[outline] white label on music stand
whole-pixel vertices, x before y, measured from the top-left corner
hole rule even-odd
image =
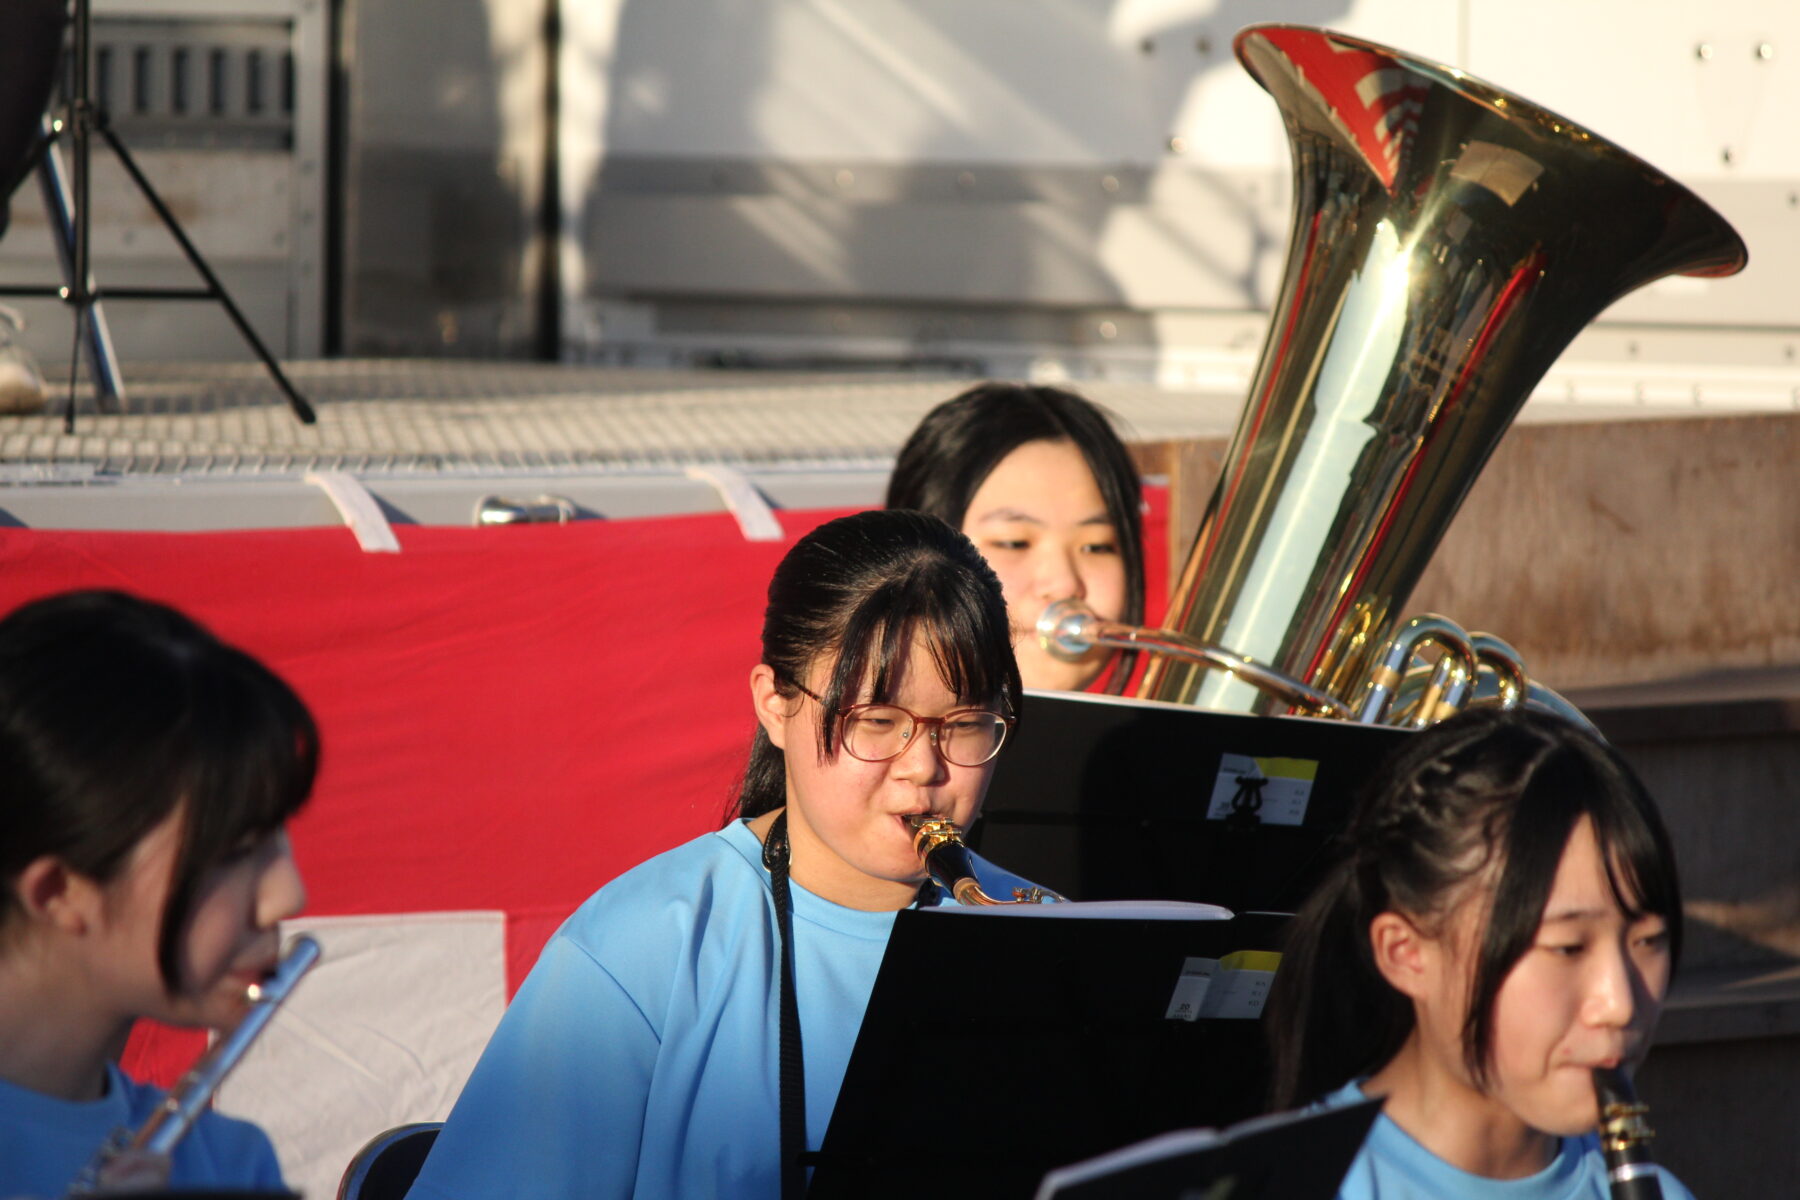
[[[1220,961],[1206,958],[1187,958],[1174,989],[1170,1004],[1165,1014],[1166,1019],[1175,1020],[1195,1021],[1200,1018],[1207,993],[1210,988],[1213,976],[1219,969]]]
[[[1203,1019],[1255,1019],[1261,1016],[1280,956],[1269,951],[1237,951],[1220,960],[1194,957],[1186,959],[1165,1015],[1166,1019],[1192,1021]]]
[[[1208,820],[1230,820],[1244,813],[1256,823],[1297,826],[1303,824],[1318,765],[1314,760],[1278,757],[1255,757],[1224,753],[1207,812]]]

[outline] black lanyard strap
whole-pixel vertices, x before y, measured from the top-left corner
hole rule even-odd
[[[790,855],[785,809],[771,825],[763,846],[763,863],[770,873],[780,943],[779,1048],[780,1136],[780,1171],[782,1200],[801,1200],[806,1189],[805,1169],[801,1160],[807,1141],[804,1060],[793,965],[792,909],[788,878]]]
[[[764,841],[762,861],[769,871],[780,942],[779,1055],[781,1195],[784,1200],[801,1200],[806,1190],[806,1163],[814,1157],[806,1148],[804,1060],[794,978],[794,958],[789,870],[791,855],[785,808],[773,821]],[[942,900],[938,889],[929,879],[921,884],[916,902],[922,906],[935,905]]]

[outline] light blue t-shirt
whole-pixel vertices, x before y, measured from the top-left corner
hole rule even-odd
[[[1558,1155],[1542,1172],[1521,1179],[1497,1180],[1468,1173],[1442,1161],[1384,1114],[1378,1117],[1340,1187],[1338,1200],[1610,1200],[1604,1160],[1595,1135],[1562,1139]],[[1347,1105],[1368,1099],[1356,1081],[1323,1098],[1321,1107]],[[1692,1194],[1667,1171],[1657,1168],[1664,1200],[1693,1200]]]
[[[50,1097],[0,1080],[0,1196],[60,1197],[117,1128],[135,1129],[148,1119],[166,1094],[162,1090],[131,1080],[108,1063],[106,1095],[96,1101],[78,1102]],[[284,1187],[274,1149],[267,1135],[255,1124],[210,1112],[203,1114],[173,1153],[171,1186],[254,1188],[280,1190]]]
[[[740,821],[642,863],[602,888],[553,936],[487,1046],[410,1194],[422,1200],[484,1200],[518,1196],[526,1180],[532,1197],[746,1198],[779,1196],[778,939],[769,877],[756,836]],[[791,882],[796,988],[804,1055],[808,1146],[818,1148],[826,1130],[896,914],[842,908]],[[989,894],[1004,896],[1025,882],[977,860],[978,878]]]

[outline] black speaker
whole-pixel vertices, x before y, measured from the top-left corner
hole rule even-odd
[[[49,106],[59,67],[67,13],[64,0],[7,0],[0,8],[0,235],[7,228],[9,197],[30,170],[40,135],[41,122]]]

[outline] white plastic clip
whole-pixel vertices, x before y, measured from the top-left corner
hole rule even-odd
[[[718,492],[727,508],[736,517],[745,540],[753,542],[778,541],[784,539],[784,531],[772,508],[745,474],[737,469],[719,464],[687,466],[686,474],[689,478],[708,483]]]
[[[391,526],[373,495],[353,475],[340,471],[307,472],[303,482],[321,489],[331,501],[345,524],[354,535],[363,551],[373,553],[399,553],[401,548]]]

